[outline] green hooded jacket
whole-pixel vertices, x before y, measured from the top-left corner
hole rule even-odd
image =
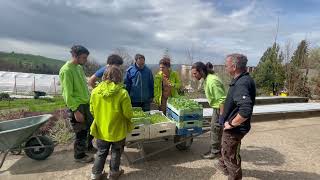
[[[127,133],[131,132],[133,128],[133,125],[131,121],[132,115],[132,107],[130,97],[125,89],[124,90],[123,84],[116,84],[113,82],[107,81],[103,81],[94,89],[93,89],[90,100],[90,110],[94,118],[93,122],[90,129],[90,134],[96,138],[102,140],[110,142],[116,142],[124,139],[127,135]]]
[[[154,82],[154,99],[155,103],[159,105],[161,104],[162,92],[162,85],[163,75],[161,71],[155,75]],[[174,86],[171,89],[171,96],[174,97],[178,96],[178,90],[179,90],[181,86],[181,82],[178,73],[175,71],[170,70],[170,75],[169,79],[170,83]]]

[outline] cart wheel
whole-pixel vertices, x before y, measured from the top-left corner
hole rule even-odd
[[[190,148],[193,142],[193,138],[191,138],[182,143],[176,145],[176,148],[181,151],[186,150]],[[183,140],[188,137],[184,136],[180,136],[176,135],[175,137],[174,135],[174,143],[180,142],[183,141],[185,141]]]
[[[53,141],[49,138],[45,136],[38,136],[39,139],[43,145],[47,146],[49,147],[44,147],[42,148],[40,147],[41,145],[38,141],[36,137],[31,137],[33,138],[29,139],[25,145],[26,148],[31,147],[33,147],[35,148],[25,149],[24,150],[26,154],[26,155],[32,159],[39,160],[43,160],[50,156],[53,153],[54,149],[54,145]],[[37,147],[38,145],[39,147],[38,149]],[[36,147],[34,147],[35,145]]]

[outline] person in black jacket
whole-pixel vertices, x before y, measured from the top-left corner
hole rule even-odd
[[[226,70],[233,78],[231,82],[224,106],[223,118],[219,119],[221,124],[224,124],[224,128],[222,136],[221,147],[222,147],[221,152],[222,156],[219,160],[215,165],[217,169],[222,171],[226,175],[228,175],[228,180],[235,180],[242,179],[241,159],[240,154],[240,150],[241,140],[249,131],[251,127],[250,123],[256,96],[256,89],[254,81],[251,77],[247,71],[247,56],[240,54],[229,54],[226,58],[225,66]]]

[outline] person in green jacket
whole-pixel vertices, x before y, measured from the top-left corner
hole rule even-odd
[[[90,97],[85,74],[82,65],[86,64],[89,52],[86,48],[80,45],[74,45],[71,49],[72,60],[65,63],[60,70],[59,75],[60,81],[62,88],[62,95],[68,109],[68,118],[74,131],[76,136],[74,144],[74,157],[77,162],[89,163],[89,162],[93,161],[93,157],[86,155],[86,150],[94,150],[91,142],[92,138],[89,135],[89,129],[92,122],[93,118],[90,112],[89,105],[89,101]]]
[[[174,97],[178,96],[178,91],[181,85],[181,82],[177,72],[172,70],[171,69],[170,59],[168,58],[162,58],[159,63],[160,71],[155,75],[154,82],[154,99],[155,103],[159,106],[159,110],[166,114],[167,101],[169,97]]]
[[[209,104],[213,109],[213,113],[211,121],[211,138],[210,136],[211,145],[210,150],[206,153],[202,155],[203,158],[208,159],[213,159],[221,156],[221,144],[222,130],[222,126],[219,122],[219,118],[222,118],[224,104],[226,97],[225,89],[223,84],[219,77],[214,73],[213,69],[213,65],[209,62],[205,65],[205,64],[201,62],[197,62],[192,65],[192,73],[193,77],[199,80],[203,78],[204,80],[204,86],[205,94],[208,100]]]
[[[130,97],[122,82],[123,78],[122,73],[119,67],[113,65],[108,67],[103,76],[102,81],[92,92],[90,100],[90,110],[94,118],[94,120],[91,126],[90,131],[91,135],[96,139],[96,145],[98,150],[96,154],[94,164],[92,168],[91,179],[102,179],[104,166],[110,147],[111,149],[111,159],[110,164],[109,179],[118,179],[120,175],[125,172],[119,168],[121,155],[124,149],[125,139],[128,133],[132,131],[133,127],[131,120],[133,112]]]

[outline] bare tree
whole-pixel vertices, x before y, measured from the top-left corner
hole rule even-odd
[[[287,88],[291,87],[291,85],[289,79],[290,73],[289,71],[290,67],[290,63],[293,53],[293,46],[291,40],[287,40],[284,47],[284,60],[283,64],[284,62],[285,75],[285,79],[286,79],[284,84],[285,88]]]
[[[116,48],[113,50],[113,54],[114,53],[120,56],[120,58],[121,56],[124,62],[123,67],[125,69],[129,67],[130,65],[134,63],[134,58],[128,53],[127,49],[123,47],[118,47],[120,48]]]
[[[90,58],[84,66],[84,69],[86,76],[92,76],[90,75],[94,74],[100,67],[102,65],[97,62],[92,58]]]
[[[187,61],[191,66],[193,64],[194,58],[194,47],[192,42],[191,48],[186,48],[186,55]]]

